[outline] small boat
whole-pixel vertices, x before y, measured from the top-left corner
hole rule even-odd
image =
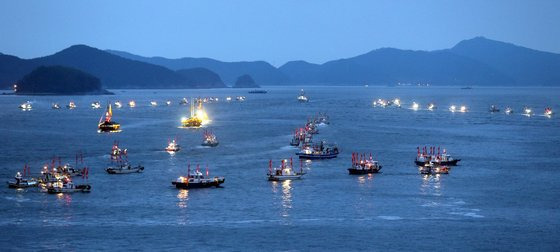
[[[19,104],[19,108],[25,111],[28,111],[32,109],[32,103],[30,101],[26,101],[26,102],[20,105]]]
[[[388,106],[388,102],[386,100],[382,99],[378,99],[373,101],[373,106],[376,107],[386,107]]]
[[[150,103],[152,107],[153,106],[154,107],[158,105],[159,104],[155,101],[151,101]]]
[[[257,89],[255,90],[251,90],[247,93],[254,94],[265,94],[268,92],[265,90]]]
[[[112,118],[112,113],[111,104],[109,103],[107,107],[107,109],[105,113],[105,120],[103,120],[103,116],[101,117],[99,122],[98,125],[98,132],[116,132],[120,131],[120,124],[111,120]]]
[[[245,101],[246,97],[244,96],[238,96],[237,95],[236,100],[241,102]]]
[[[166,103],[167,106],[170,106],[171,105],[171,101],[169,100],[167,100]]]
[[[7,183],[9,188],[23,188],[34,187],[38,185],[38,181],[32,178],[25,178],[25,175],[29,175],[30,173],[30,167],[26,164],[24,167],[23,172],[23,176],[22,173],[18,171],[15,176],[13,181],[8,181]]]
[[[500,112],[500,110],[497,106],[493,105],[492,104],[489,110],[490,113],[495,113]]]
[[[419,168],[420,174],[427,175],[447,174],[449,173],[449,167],[444,165],[438,164],[431,162],[418,167]]]
[[[413,101],[411,108],[411,109],[417,111],[415,110],[419,110],[420,106],[418,103],[414,102]]]
[[[531,108],[526,106],[523,108],[523,113],[524,111],[523,115],[527,116],[531,116],[533,113]]]
[[[506,115],[507,114],[511,114],[515,111],[510,107],[506,107],[504,111]]]
[[[122,108],[123,105],[122,105],[121,101],[118,101],[114,102],[115,107],[118,108]]]
[[[440,147],[438,147],[436,153],[436,147],[431,147],[428,149],[425,145],[420,153],[420,147],[417,147],[417,156],[415,160],[415,165],[422,166],[430,162],[441,165],[456,166],[461,159],[456,159],[447,154],[446,149],[443,149],[443,154],[440,154]]]
[[[128,104],[130,108],[132,108],[136,107],[136,104],[134,100],[131,100],[131,102],[130,100]]]
[[[107,173],[112,174],[122,174],[139,173],[143,172],[144,168],[144,167],[140,165],[134,166],[134,167],[127,162],[117,162],[117,166],[110,166],[105,169]]]
[[[174,139],[168,142],[168,146],[165,149],[165,151],[170,152],[178,152],[181,148],[179,144],[178,145],[175,139]]]
[[[272,160],[269,161],[269,169],[267,175],[267,179],[270,181],[277,181],[292,180],[301,179],[303,175],[307,174],[303,171],[303,164],[304,163],[300,162],[300,171],[298,172],[294,171],[293,168],[293,161],[290,157],[290,161],[288,165],[287,159],[282,160],[281,162],[281,166],[279,167],[274,167],[273,169]]]
[[[321,141],[318,145],[310,146],[306,146],[304,147],[298,152],[295,154],[301,159],[327,159],[336,158],[339,153],[338,147],[335,145],[327,145],[325,141]]]
[[[232,97],[228,96],[227,98],[226,96],[226,101],[228,101],[228,102],[232,100]]]
[[[111,160],[118,160],[122,157],[125,156],[126,158],[127,154],[127,149],[122,150],[122,149],[119,148],[118,143],[119,142],[115,141],[112,147],[111,152]]]
[[[432,111],[438,108],[436,107],[435,103],[429,103],[427,107],[428,110]]]
[[[469,86],[465,87],[460,88],[463,90],[469,90],[473,88]]]
[[[466,106],[462,105],[459,110],[460,112],[464,113],[468,111]]]
[[[92,108],[94,109],[98,109],[102,106],[101,105],[97,100],[95,103],[94,101],[91,105]]]
[[[195,112],[194,103],[191,103],[190,110],[190,117],[186,118],[187,117],[183,117],[181,120],[181,123],[182,127],[190,128],[195,127],[199,127],[201,126],[203,121],[202,120]],[[202,102],[199,102],[199,110],[200,110],[202,106]]]
[[[68,105],[66,107],[69,109],[75,109],[77,107],[73,101],[70,101]]]
[[[324,113],[320,113],[316,118],[314,121],[315,124],[320,126],[324,126],[330,124],[329,120],[329,116]]]
[[[203,146],[216,147],[219,143],[219,142],[216,137],[213,133],[209,131],[205,131],[203,134],[203,141],[201,145]]]
[[[546,107],[548,108],[545,108],[544,113],[544,115],[549,117],[553,115],[553,112],[551,108],[550,107]]]
[[[220,176],[213,177],[209,177],[208,167],[206,171],[206,177],[199,171],[197,164],[197,169],[192,174],[190,171],[190,164],[186,177],[180,176],[176,181],[172,181],[172,185],[173,185],[177,188],[181,189],[204,188],[213,187],[218,187],[225,182],[225,178]]]
[[[60,107],[58,103],[52,103],[51,108],[54,109],[60,109]]]
[[[299,146],[301,141],[299,137],[296,135],[295,134],[290,142],[290,145],[293,146],[297,147],[298,146]]]
[[[389,101],[387,105],[390,106],[392,105],[398,108],[402,107],[401,106],[401,102],[399,98],[396,98],[391,101]]]
[[[382,166],[380,165],[378,161],[373,160],[373,155],[372,157],[371,153],[369,159],[366,159],[366,155],[364,154],[352,153],[352,165],[351,167],[347,169],[351,175],[368,174],[373,173],[377,173],[381,170]]]
[[[183,98],[179,101],[179,105],[187,105],[188,103],[188,102],[187,98]]]
[[[309,101],[309,99],[305,94],[304,90],[302,89],[301,88],[300,93],[297,97],[297,100],[300,102],[304,103]]]

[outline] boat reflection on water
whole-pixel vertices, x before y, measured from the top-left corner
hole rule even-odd
[[[422,178],[422,183],[420,187],[420,194],[424,195],[437,196],[442,196],[442,190],[441,192],[442,187],[441,182],[441,176],[440,174],[436,174],[434,175],[423,175]]]
[[[371,183],[373,181],[374,175],[375,174],[370,173],[368,174],[367,174],[357,177],[357,181],[360,186],[366,185],[366,183]]]
[[[279,188],[281,185],[281,200],[282,198],[281,206],[282,204],[281,215],[282,217],[286,218],[290,216],[289,214],[292,207],[292,189],[293,189],[291,185],[292,181],[290,180],[286,180],[281,182],[275,181],[272,182],[272,190],[275,195],[279,192]]]
[[[72,202],[72,196],[71,194],[59,193],[55,195],[57,196],[57,200],[58,201],[61,203],[62,203],[67,206],[70,206]]]
[[[180,189],[176,197],[180,200],[179,201],[177,204],[178,207],[181,208],[187,208],[188,199],[189,193],[189,191],[185,189]]]

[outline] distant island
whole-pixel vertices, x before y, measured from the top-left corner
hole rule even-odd
[[[233,87],[234,88],[260,88],[260,87],[254,80],[250,75],[246,74],[245,75],[239,76],[236,81]]]
[[[175,71],[180,75],[185,78],[186,82],[193,88],[224,88],[227,86],[223,82],[219,75],[214,72],[202,67],[196,67],[198,68],[183,69]]]
[[[113,94],[102,88],[101,81],[97,77],[74,68],[59,66],[40,66],[32,71],[32,72],[24,76],[23,79],[17,82],[17,86],[15,93],[19,95],[84,95],[107,94]]]

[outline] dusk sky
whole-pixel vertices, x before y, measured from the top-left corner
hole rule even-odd
[[[512,43],[540,50],[560,53],[560,1],[312,1],[46,1],[1,1],[0,6],[0,52],[26,58],[49,55],[74,44],[85,44],[102,49],[122,50],[145,56],[184,57],[208,57],[226,61],[265,60],[277,66],[291,60],[304,60],[315,63],[322,63],[329,60],[354,56],[382,47],[392,47],[404,49],[429,50],[449,48],[461,40],[479,36]]]

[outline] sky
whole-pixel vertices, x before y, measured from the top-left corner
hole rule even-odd
[[[351,57],[384,47],[418,50],[433,50],[449,48],[462,40],[481,36],[544,51],[560,53],[560,0],[518,1],[514,0],[416,1],[394,0],[390,1],[332,0],[283,0],[271,1],[263,0],[181,1],[105,0],[9,1],[0,1],[0,53],[9,54],[24,58],[30,58],[52,54],[74,44],[84,44],[101,49],[121,50],[144,56],[162,56],[170,58],[191,57],[208,57],[224,61],[243,61],[264,60],[278,67],[290,60],[303,60],[314,63],[323,63],[330,60]]]

